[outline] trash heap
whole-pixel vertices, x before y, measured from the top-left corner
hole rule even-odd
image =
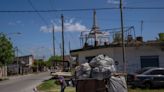
[[[115,63],[113,59],[105,55],[101,55],[103,54],[99,55],[94,58],[89,62],[91,63],[86,63],[79,65],[81,66],[76,67],[76,75],[77,79],[85,79],[83,80],[90,78],[96,79],[99,80],[107,79],[109,80],[106,85],[106,86],[108,90],[108,92],[127,92],[127,87],[126,82],[124,76],[118,76],[116,77],[111,75],[114,73],[116,73]]]

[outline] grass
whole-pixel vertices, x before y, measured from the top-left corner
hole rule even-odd
[[[60,92],[60,85],[55,84],[55,80],[48,80],[46,81],[45,81],[37,87],[38,90],[42,92]],[[65,92],[75,92],[75,88],[73,87],[66,87]]]
[[[128,89],[128,92],[164,92],[164,89],[141,89],[137,88],[139,89]]]
[[[40,92],[40,91],[43,92],[60,92],[60,85],[58,85],[54,83],[56,81],[54,80],[48,80],[46,81],[45,81],[37,87],[39,91]],[[140,88],[134,89],[130,89],[129,87],[128,92],[164,92],[164,89],[138,89]],[[66,87],[65,92],[75,92],[75,88],[73,87]]]

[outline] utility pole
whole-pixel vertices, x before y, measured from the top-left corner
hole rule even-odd
[[[64,67],[64,55],[65,57],[64,52],[65,48],[64,47],[64,17],[62,13],[61,17],[62,25],[62,50],[63,48],[62,52],[62,56],[63,64],[63,69]]]
[[[62,57],[62,44],[60,42],[60,53]]]
[[[123,58],[122,56],[123,60],[123,70],[125,74],[126,72],[127,64],[125,58],[125,49],[124,36],[124,30],[123,17],[123,7],[122,0],[120,0],[120,12],[121,26],[121,31],[122,35],[121,33],[122,37],[122,54]]]
[[[19,63],[18,51],[18,47],[15,47],[16,60],[17,68],[17,76],[19,73],[19,64],[18,61]]]
[[[55,31],[54,33],[55,29],[54,31],[54,25],[52,25],[52,32],[53,44],[53,55],[55,58],[55,33],[54,35]]]
[[[141,36],[142,38],[143,28],[143,22],[145,21],[141,20]]]
[[[71,50],[71,44],[69,40],[69,54]]]

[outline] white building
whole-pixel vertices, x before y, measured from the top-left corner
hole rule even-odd
[[[126,46],[125,51],[125,57],[127,64],[127,68],[128,72],[133,72],[144,67],[164,67],[164,52],[161,48],[160,44],[158,43],[148,43],[148,42],[140,46]],[[102,54],[106,55],[114,59],[114,60],[119,62],[119,65],[117,67],[119,71],[123,70],[123,66],[122,51],[122,47],[120,46],[109,45],[107,46],[103,46],[95,47],[85,48],[74,50],[71,51],[71,55],[77,57],[77,61],[80,63],[89,62],[91,59],[92,58],[97,55]]]

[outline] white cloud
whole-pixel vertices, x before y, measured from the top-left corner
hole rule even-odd
[[[45,32],[50,32],[51,31],[50,28],[49,28],[46,26],[41,26],[40,29],[40,31]]]
[[[17,24],[13,22],[9,22],[8,25],[9,25],[13,26]]]
[[[107,0],[107,3],[112,4],[119,4],[119,0]]]
[[[79,22],[74,22],[74,19],[69,19],[71,20],[67,20],[64,24],[64,30],[68,32],[75,32],[88,31],[88,28],[84,25]],[[41,25],[40,31],[45,32],[51,32],[52,31],[52,27],[42,26]],[[55,23],[52,24],[54,24],[54,28],[55,32],[60,32],[62,28],[61,27],[61,23],[60,25]]]
[[[17,24],[21,24],[23,22],[19,20],[16,21]]]
[[[24,25],[21,20],[16,20],[18,21],[13,21],[15,22],[11,21],[7,24],[11,26],[22,25],[23,26]]]

